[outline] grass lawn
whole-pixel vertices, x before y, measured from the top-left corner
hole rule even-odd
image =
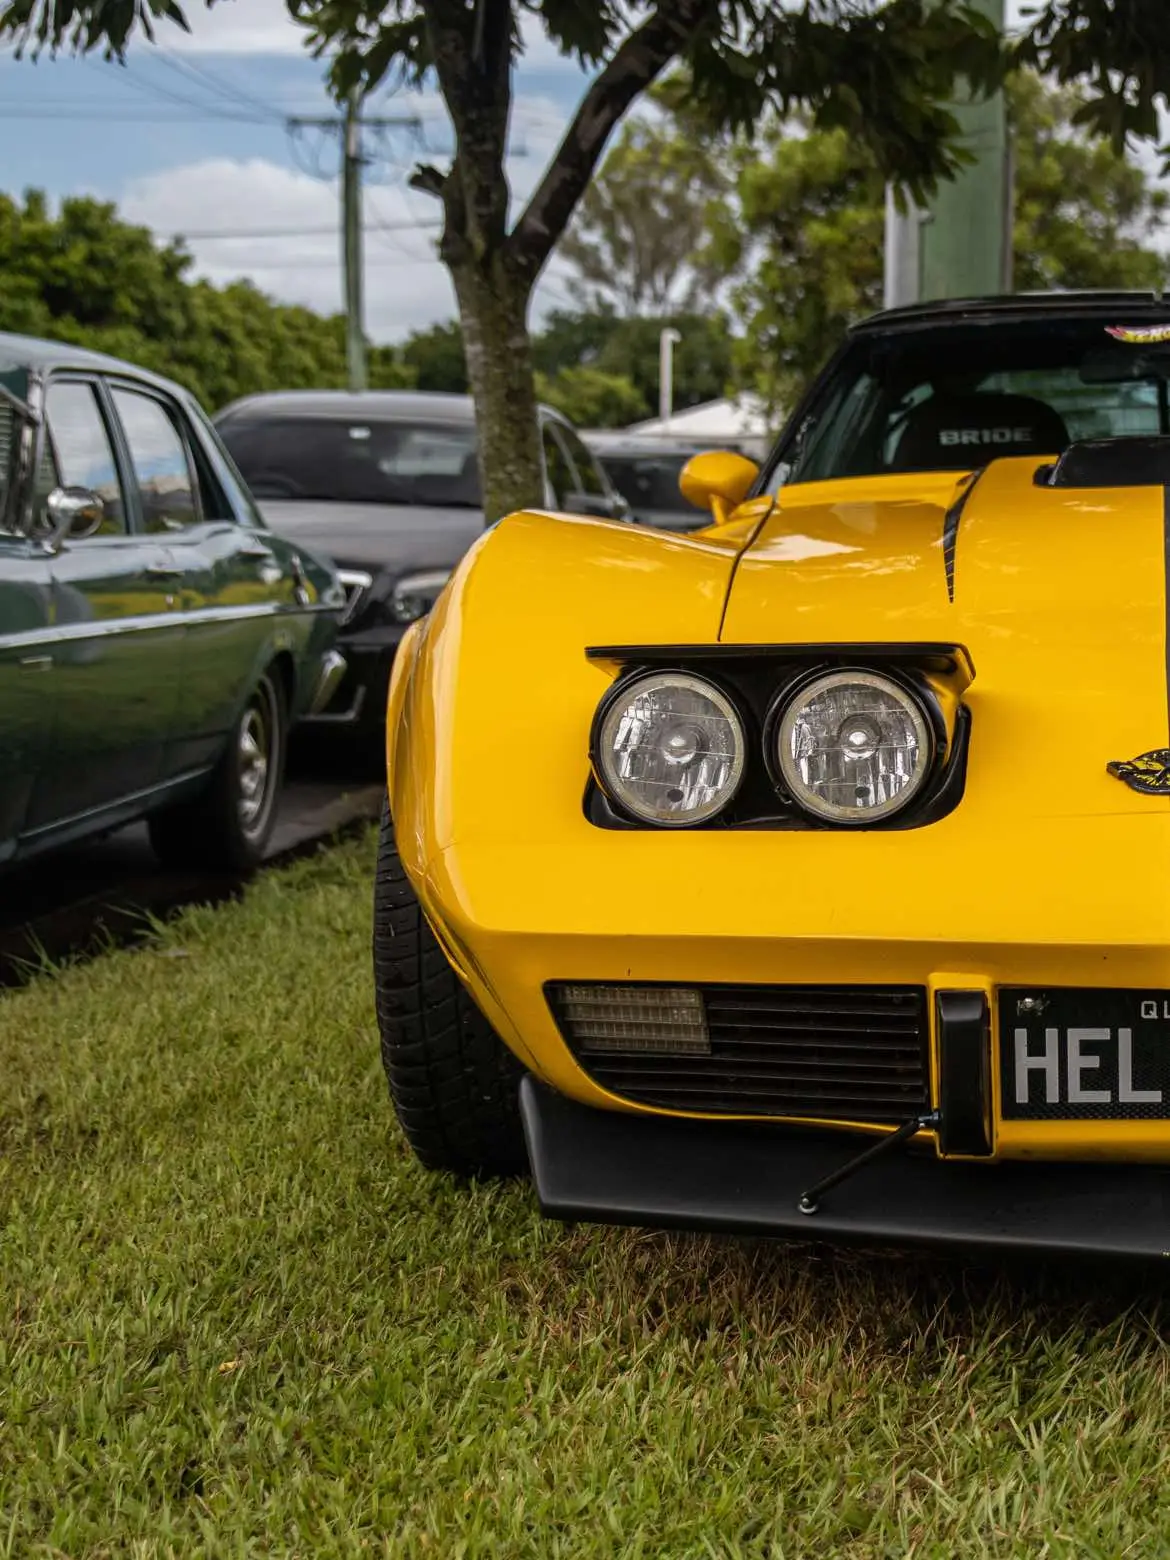
[[[1170,1449],[1165,1311],[1154,1278],[1069,1270],[1013,1276],[921,1258],[855,1255],[541,1223],[527,1185],[470,1189],[417,1168],[393,1124],[377,1059],[368,963],[372,842],[368,837],[261,879],[242,903],[189,913],[144,948],[111,954],[0,997],[0,1552],[15,1555],[767,1556],[1154,1556],[1170,1549]]]

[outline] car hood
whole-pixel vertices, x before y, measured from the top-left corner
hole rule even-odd
[[[306,543],[343,566],[359,567],[374,572],[389,570],[396,572],[452,568],[484,529],[484,516],[479,510],[468,508],[436,508],[402,505],[333,503],[283,500],[262,502],[259,508],[272,531],[293,541]]]
[[[721,639],[732,643],[944,643],[964,645],[974,665],[974,680],[964,699],[972,714],[972,746],[964,813],[986,802],[990,830],[1004,807],[1048,814],[1168,814],[1170,798],[1139,794],[1106,773],[1106,765],[1167,746],[1167,507],[1162,488],[1052,488],[1034,483],[1038,461],[1031,458],[995,461],[971,485],[967,474],[892,476],[787,487],[742,554],[726,602]]]

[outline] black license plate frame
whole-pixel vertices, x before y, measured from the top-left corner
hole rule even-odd
[[[1000,1119],[1006,1121],[1113,1121],[1170,1119],[1170,990],[1125,988],[1011,987],[997,989]]]

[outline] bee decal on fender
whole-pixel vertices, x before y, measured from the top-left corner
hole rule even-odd
[[[1170,749],[1159,749],[1148,752],[1128,761],[1112,761],[1107,764],[1108,772],[1138,792],[1155,795],[1170,795]]]

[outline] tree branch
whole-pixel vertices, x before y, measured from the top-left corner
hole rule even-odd
[[[408,186],[412,189],[443,199],[447,176],[434,166],[427,164],[420,164],[412,172],[408,180]]]
[[[587,91],[548,169],[509,238],[508,245],[513,261],[533,277],[539,272],[565,228],[580,197],[586,189],[609,136],[633,101],[649,87],[669,62],[688,46],[705,21],[718,15],[716,0],[661,0],[653,14],[628,37]]]

